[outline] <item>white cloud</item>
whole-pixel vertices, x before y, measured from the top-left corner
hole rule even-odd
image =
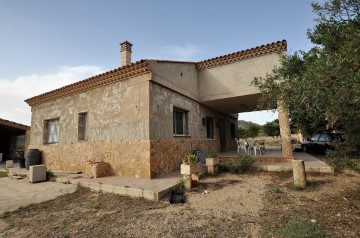
[[[243,113],[239,113],[238,119],[241,120],[249,121],[262,125],[266,124],[267,122],[271,122],[278,118],[278,113],[277,111],[273,112],[272,110],[266,110],[262,111],[259,111]]]
[[[168,46],[164,48],[168,55],[169,55],[169,59],[184,60],[193,60],[202,50],[200,46],[189,44],[188,44],[184,46],[178,46],[176,45],[172,46]]]
[[[167,60],[191,61],[196,61],[200,54],[203,50],[201,46],[191,44],[187,44],[185,45],[176,45],[166,46],[159,49],[156,49],[156,53],[154,52],[144,58],[154,59]]]
[[[57,71],[53,73],[43,74],[34,74],[26,76],[20,76],[12,80],[10,79],[0,79],[0,118],[28,125],[30,125],[31,115],[31,108],[23,101],[26,99],[64,86],[87,78],[100,73],[104,71],[101,67],[84,65],[85,66],[79,66],[71,67],[65,66],[59,67]]]

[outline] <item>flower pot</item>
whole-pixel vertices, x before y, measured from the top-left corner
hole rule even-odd
[[[183,191],[171,191],[170,198],[170,204],[183,203],[181,204],[185,203],[185,196]]]

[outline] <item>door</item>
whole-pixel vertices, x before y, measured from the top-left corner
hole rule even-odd
[[[219,119],[219,129],[220,145],[220,152],[225,152],[226,150],[226,135],[225,124],[225,120],[223,119]]]

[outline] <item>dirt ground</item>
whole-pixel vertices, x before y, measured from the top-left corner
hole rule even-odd
[[[198,187],[186,193],[187,200],[186,204],[175,204],[171,205],[167,199],[157,202],[111,194],[92,192],[80,186],[75,193],[61,196],[53,200],[21,208],[13,212],[5,213],[0,220],[0,237],[281,237],[283,228],[292,221],[300,219],[315,223],[330,237],[360,237],[360,175],[356,173],[345,173],[334,175],[313,174],[308,176],[309,186],[304,190],[298,190],[291,186],[291,173],[275,173],[254,172],[243,175],[224,173],[216,177],[208,177],[202,180]]]

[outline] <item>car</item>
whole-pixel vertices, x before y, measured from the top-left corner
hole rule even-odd
[[[317,134],[310,139],[305,141],[301,144],[301,148],[303,152],[319,152],[324,153],[328,150],[334,150],[334,142],[338,140],[340,140],[340,136],[336,134],[320,133],[321,134]]]

